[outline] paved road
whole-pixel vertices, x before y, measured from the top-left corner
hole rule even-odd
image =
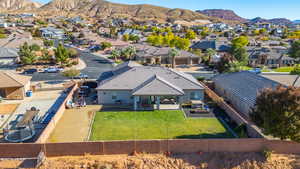
[[[81,71],[83,73],[88,75],[89,77],[89,79],[98,79],[99,75],[104,72],[109,71],[113,68],[113,63],[107,59],[102,57],[98,56],[88,53],[81,53],[81,54],[80,58],[85,62],[87,67]]]
[[[89,76],[89,79],[97,79],[102,72],[108,71],[112,69],[113,65],[108,59],[88,53],[81,52],[80,58],[85,62],[87,67],[85,69],[81,70],[81,73],[86,74]],[[59,73],[35,73],[32,78],[32,81],[46,81],[63,80],[67,80],[68,78],[63,76]]]

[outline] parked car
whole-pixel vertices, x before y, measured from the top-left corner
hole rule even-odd
[[[74,79],[88,79],[88,75],[80,73],[79,75],[74,77]]]
[[[39,71],[36,69],[26,69],[28,70],[24,70],[23,73],[24,74],[33,74]]]
[[[44,69],[44,72],[47,73],[57,73],[63,71],[63,69],[61,68],[57,68],[53,67],[55,68],[48,68]]]

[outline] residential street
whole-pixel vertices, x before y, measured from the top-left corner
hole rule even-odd
[[[81,52],[80,57],[81,60],[85,62],[86,66],[82,71],[81,69],[81,73],[88,75],[89,79],[96,79],[99,77],[100,73],[111,70],[113,66],[113,63],[112,63],[108,60],[105,58],[98,56],[94,55],[90,53]],[[35,73],[33,76],[32,81],[45,81],[60,80],[64,80],[69,79],[63,76],[59,73]]]

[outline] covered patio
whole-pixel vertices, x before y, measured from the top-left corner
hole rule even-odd
[[[179,109],[180,107],[179,98],[184,95],[184,91],[183,90],[178,88],[172,84],[166,81],[158,76],[154,76],[133,91],[134,102],[133,106],[135,111],[136,110],[153,110],[158,109],[156,110],[167,109]]]
[[[134,110],[176,110],[180,109],[179,98],[180,97],[174,96],[134,96]]]

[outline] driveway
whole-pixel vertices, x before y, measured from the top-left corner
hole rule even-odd
[[[110,71],[113,67],[113,63],[107,59],[103,57],[95,55],[90,53],[82,52],[78,51],[80,52],[80,59],[85,62],[86,66],[82,71],[81,69],[81,73],[88,75],[89,79],[98,79],[100,73],[107,71]],[[70,78],[68,78],[63,76],[59,73],[35,73],[32,78],[32,81],[43,81],[62,80],[66,80]]]

